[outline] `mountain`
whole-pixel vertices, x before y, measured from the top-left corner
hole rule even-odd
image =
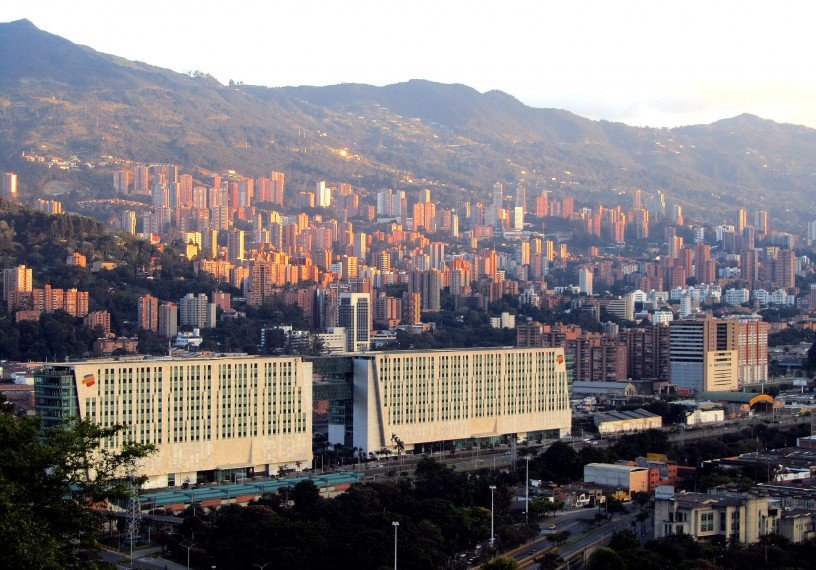
[[[814,201],[812,191],[816,184],[816,130],[778,123],[747,115],[703,125],[666,129],[642,128],[604,121],[592,121],[562,110],[531,108],[500,90],[481,93],[469,87],[417,80],[381,87],[356,84],[272,88],[231,84],[225,86],[203,72],[187,75],[101,53],[37,29],[30,21],[0,23],[0,167],[11,168],[21,151],[45,147],[51,153],[91,160],[103,155],[148,162],[170,162],[216,170],[230,168],[255,176],[273,169],[285,171],[292,187],[311,185],[319,178],[367,187],[436,188],[444,202],[465,194],[484,198],[496,179],[512,184],[523,177],[530,196],[544,189],[569,192],[580,200],[618,202],[616,194],[639,186],[649,192],[662,189],[688,213],[718,221],[741,205],[756,209],[767,208],[780,219],[803,222]]]

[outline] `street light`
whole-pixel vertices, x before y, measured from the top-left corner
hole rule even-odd
[[[489,488],[491,492],[491,530],[490,547],[493,548],[495,539],[494,536],[494,492],[496,489],[496,485],[490,485]]]
[[[527,524],[529,521],[529,467],[530,455],[525,455],[526,462],[526,466],[525,489],[525,517]]]
[[[399,522],[395,521],[392,521],[392,525],[394,528],[394,570],[397,570],[397,542],[398,530]]]
[[[264,570],[270,563],[271,565],[271,561],[263,564],[255,563],[254,562],[253,567],[256,567],[260,569],[258,570]]]
[[[189,546],[181,545],[187,549],[187,569],[189,570],[190,568],[190,551],[193,546],[195,546],[195,543],[191,543]]]

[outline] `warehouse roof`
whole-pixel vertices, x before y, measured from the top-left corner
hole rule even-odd
[[[747,392],[715,392],[702,392],[701,399],[709,400],[718,402],[741,403],[746,403],[752,406],[759,402],[773,403],[773,399],[770,395],[764,394],[759,394]]]
[[[660,418],[660,416],[641,408],[635,410],[623,411],[612,411],[596,414],[594,418],[596,425],[606,422],[621,421],[643,419],[647,419]]]

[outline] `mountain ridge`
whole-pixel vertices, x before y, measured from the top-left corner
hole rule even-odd
[[[672,128],[633,127],[619,122],[590,120],[565,110],[531,107],[499,89],[480,92],[468,86],[414,79],[381,87],[355,83],[326,86],[282,86],[223,85],[207,75],[192,76],[102,53],[41,30],[27,20],[0,24],[0,99],[4,108],[0,124],[0,157],[8,162],[21,151],[43,145],[57,152],[90,156],[111,155],[149,162],[165,161],[217,170],[231,168],[253,175],[283,169],[296,186],[305,186],[321,178],[375,188],[383,186],[414,188],[426,186],[463,191],[475,198],[484,198],[495,180],[511,183],[523,178],[530,194],[546,189],[568,192],[588,201],[608,201],[610,194],[641,186],[648,192],[660,189],[694,213],[710,214],[714,196],[733,196],[733,203],[793,215],[787,204],[798,201],[813,205],[812,189],[816,183],[816,130],[744,114],[711,123]],[[338,149],[348,149],[354,160],[338,155]]]

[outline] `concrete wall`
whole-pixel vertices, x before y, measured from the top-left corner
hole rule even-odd
[[[629,493],[641,491],[648,491],[649,487],[649,470],[646,468],[624,466],[613,464],[609,464],[589,463],[584,468],[584,482],[625,490]]]

